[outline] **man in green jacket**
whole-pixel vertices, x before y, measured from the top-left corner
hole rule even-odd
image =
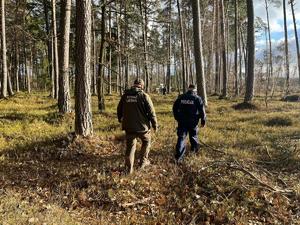
[[[141,139],[142,143],[141,152],[140,167],[143,168],[151,164],[150,163],[148,156],[150,149],[151,139],[151,135],[150,131],[151,125],[155,132],[157,129],[157,120],[154,107],[152,102],[150,96],[143,91],[144,85],[144,81],[141,79],[136,79],[133,86],[123,94],[117,108],[117,114],[119,122],[122,123],[122,129],[125,130],[126,136],[126,141],[125,164],[128,174],[133,172],[134,161],[136,148],[137,138]]]

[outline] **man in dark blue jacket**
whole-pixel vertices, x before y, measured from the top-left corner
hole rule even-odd
[[[177,133],[178,137],[176,148],[176,152],[175,157],[177,161],[181,161],[184,155],[186,148],[185,140],[188,133],[191,145],[191,151],[196,152],[199,150],[198,130],[199,130],[198,125],[200,118],[201,120],[201,127],[205,127],[206,120],[206,116],[204,106],[201,97],[197,95],[195,85],[190,84],[187,92],[179,96],[174,103],[173,108],[173,113],[175,118],[178,123]]]

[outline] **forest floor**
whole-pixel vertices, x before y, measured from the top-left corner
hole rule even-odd
[[[57,113],[56,102],[45,94],[37,93],[29,95],[22,93],[0,102],[0,225],[35,224],[43,225],[78,224],[300,224],[300,103],[287,103],[275,98],[269,102],[267,109],[262,98],[255,99],[256,110],[235,110],[233,106],[242,99],[220,100],[215,97],[209,97],[208,117],[207,128],[201,129],[199,135],[203,145],[199,154],[195,155],[188,152],[182,165],[175,165],[173,159],[176,136],[176,124],[172,116],[171,109],[176,95],[166,96],[152,95],[160,126],[159,131],[153,135],[152,150],[150,154],[152,165],[142,171],[138,170],[129,176],[124,175],[124,135],[116,118],[116,108],[119,96],[106,96],[107,111],[101,114],[96,111],[96,97],[93,101],[94,138],[86,139],[72,139],[74,113],[63,117]]]

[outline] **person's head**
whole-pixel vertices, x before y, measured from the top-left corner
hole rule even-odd
[[[132,86],[137,87],[143,89],[144,89],[144,81],[141,79],[137,78],[134,82],[134,85]]]
[[[190,84],[188,87],[188,90],[191,91],[197,91],[196,86],[194,84]]]

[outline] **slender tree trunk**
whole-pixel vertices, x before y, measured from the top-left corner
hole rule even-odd
[[[48,75],[52,81],[52,40],[50,32],[49,12],[48,4],[48,0],[43,0],[44,12],[45,25],[47,37],[47,55],[48,63],[47,67]],[[50,94],[54,99],[54,87],[51,87],[51,94]]]
[[[144,60],[144,66],[145,84],[145,88],[146,92],[149,92],[150,90],[150,82],[148,68],[148,46],[147,41],[148,27],[147,8],[146,1],[148,0],[140,0],[140,12],[142,17],[143,23],[142,33],[143,39],[143,46],[144,54],[143,52]]]
[[[283,8],[284,20],[284,24],[285,42],[285,62],[286,80],[286,87],[285,94],[288,95],[290,91],[290,78],[289,61],[289,57],[288,40],[287,22],[286,13],[286,0],[283,0]]]
[[[13,69],[12,68],[13,60],[12,53],[10,59],[11,59],[10,62],[8,73],[8,92],[9,96],[10,96],[14,95],[12,82],[11,78],[11,74],[14,74],[12,73]]]
[[[223,83],[222,94],[222,98],[226,98],[227,96],[227,61],[226,46],[226,42],[225,27],[225,23],[224,6],[224,0],[221,0],[220,3],[221,21],[220,19],[221,25],[221,30],[222,48],[222,62],[223,68],[222,66],[223,78]]]
[[[55,62],[54,45],[54,38],[52,34],[51,41],[51,63],[52,61],[51,66],[51,88],[52,86],[51,95],[54,99],[55,97],[56,87],[55,83],[56,85],[55,78]]]
[[[93,66],[92,83],[92,95],[96,96],[97,94],[97,49],[96,34],[95,17],[95,12],[92,12],[92,29],[93,39],[92,37],[93,43],[93,52],[92,50],[93,58],[92,56],[93,60],[92,62]]]
[[[213,57],[214,51],[215,33],[215,29],[216,11],[216,0],[213,0],[213,16],[211,26],[211,32],[212,36],[209,48],[208,60],[207,65],[207,73],[208,83],[210,88],[209,88],[208,92],[211,93],[212,89],[211,88],[211,83],[213,76],[212,78],[213,70]]]
[[[215,27],[215,40],[214,38],[215,46],[215,94],[220,94],[220,85],[219,81],[220,71],[220,63],[219,58],[220,60],[219,53],[219,13],[218,0],[216,2],[216,8]]]
[[[291,7],[293,18],[294,29],[295,37],[296,44],[297,54],[298,70],[299,78],[299,86],[300,84],[300,50],[298,37],[297,26],[295,15],[294,6],[294,0],[292,0],[290,1]]]
[[[172,0],[169,0],[168,5],[169,3],[169,12],[168,18],[169,16],[168,31],[168,54],[167,71],[167,78],[166,87],[167,93],[170,93],[170,89],[171,75],[171,46],[171,30],[172,12]]]
[[[255,59],[255,44],[254,23],[254,13],[253,0],[247,0],[247,16],[248,20],[247,35],[247,49],[248,57],[247,64],[248,62],[247,70],[247,74],[246,91],[245,95],[244,102],[250,102],[253,100],[254,94],[254,69],[255,63],[254,65]]]
[[[65,0],[61,2],[61,10],[60,33],[60,50],[59,54],[60,58],[59,69],[59,89],[58,104],[59,112],[62,113],[67,113],[71,111],[70,106],[71,108],[70,104],[69,71],[69,57],[70,35],[70,29],[71,11],[71,7],[72,1],[70,0]]]
[[[5,0],[1,0],[1,27],[2,39],[1,37],[2,45],[2,70],[1,89],[1,93],[0,98],[6,98],[8,95],[7,87],[8,85],[8,72],[7,63],[7,59],[6,38],[6,34],[5,15]]]
[[[125,1],[123,2],[124,6],[124,19],[125,23],[124,38],[124,43],[125,51],[124,64],[125,82],[125,89],[128,89],[129,87],[129,57],[127,51],[129,44],[129,33],[128,28],[129,24],[127,12],[127,2]]]
[[[118,52],[118,69],[117,82],[119,89],[119,94],[122,95],[122,77],[123,79],[122,70],[122,56],[121,39],[121,34],[120,19],[121,15],[120,17],[117,13],[116,17],[117,19],[117,31],[118,47],[117,46]],[[121,6],[120,4],[119,12],[121,12]]]
[[[75,59],[76,67],[75,90],[75,132],[77,135],[88,136],[92,135],[93,131],[92,116],[91,102],[90,83],[91,76],[90,72],[91,46],[91,0],[87,0],[83,1],[79,0],[76,0],[76,50]]]
[[[204,73],[203,54],[202,48],[201,27],[201,21],[200,4],[200,0],[192,0],[193,23],[194,37],[194,52],[196,68],[198,93],[203,99],[204,104],[207,105],[206,86]]]
[[[54,59],[53,64],[54,62],[54,68],[55,72],[54,73],[55,77],[54,82],[55,89],[54,90],[54,98],[58,98],[59,80],[59,70],[58,47],[57,34],[56,17],[56,0],[52,0],[52,30],[54,45]]]
[[[269,47],[269,59],[270,71],[270,75],[273,81],[272,80],[272,84],[274,82],[273,77],[273,56],[272,51],[273,53],[272,47],[271,34],[270,27],[269,10],[269,5],[268,0],[265,0],[265,8],[267,16],[267,27],[268,31]]]
[[[98,74],[98,86],[97,84],[98,90],[98,108],[100,112],[106,111],[105,110],[105,106],[104,87],[104,64],[105,60],[104,56],[105,52],[105,45],[106,39],[105,41],[106,35],[106,25],[105,27],[106,20],[106,15],[105,17],[106,11],[106,5],[105,7],[106,1],[104,1],[101,10],[101,16],[102,14],[101,23],[101,40],[99,54]]]
[[[184,40],[183,22],[183,20],[181,15],[180,0],[177,0],[178,17],[180,25],[180,36],[181,42],[181,53],[182,69],[181,74],[182,72],[182,84],[183,92],[186,92],[186,77],[185,70],[186,72],[185,66],[186,68],[185,61],[186,63],[185,56],[185,50],[184,45],[185,47]]]
[[[108,74],[108,94],[111,95],[112,93],[112,43],[111,45],[112,38],[112,34],[111,32],[112,26],[111,9],[111,5],[109,8],[109,57]]]
[[[19,53],[20,54],[19,50],[19,46],[16,42],[16,53],[15,57],[16,63],[15,61],[15,66],[16,74],[15,72],[16,86],[16,92],[18,93],[20,90],[19,82],[20,66],[20,62],[19,57],[20,57]]]
[[[235,46],[234,63],[234,68],[235,78],[234,82],[235,96],[239,96],[239,84],[238,67],[238,34],[239,34],[238,27],[238,8],[238,0],[235,0],[235,25],[234,23],[235,29]]]

